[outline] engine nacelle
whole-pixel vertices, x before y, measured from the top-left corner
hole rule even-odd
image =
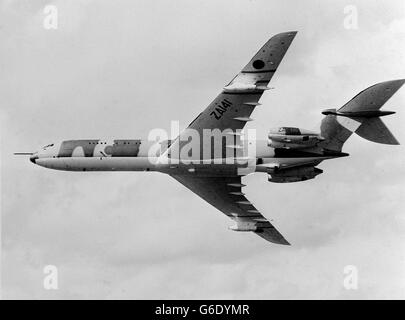
[[[268,136],[268,146],[275,148],[298,149],[302,148],[306,148],[315,146],[319,142],[325,140],[318,133],[303,129],[290,127],[282,127],[270,129]]]
[[[258,229],[255,222],[241,221],[236,221],[236,224],[232,226],[229,227],[230,230],[237,231],[245,232],[252,231],[257,231]]]
[[[320,169],[312,166],[303,166],[301,167],[292,168],[286,169],[277,169],[277,168],[269,170],[269,176],[268,181],[278,183],[285,183],[305,181],[311,179],[315,178],[315,177],[324,171]]]

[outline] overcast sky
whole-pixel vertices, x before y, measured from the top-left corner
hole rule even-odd
[[[404,147],[374,144],[354,135],[343,148],[352,156],[321,163],[324,174],[304,183],[282,184],[268,183],[266,175],[258,174],[244,178],[247,196],[263,214],[273,222],[292,246],[274,245],[251,233],[238,233],[227,230],[232,221],[170,177],[159,173],[99,172],[74,173],[49,170],[32,164],[24,157],[12,156],[13,151],[34,151],[43,145],[65,139],[110,137],[123,138],[146,138],[151,128],[169,129],[171,120],[178,120],[183,127],[196,117],[271,36],[280,32],[297,30],[298,34],[271,83],[275,89],[265,93],[247,128],[257,128],[257,138],[265,139],[269,127],[296,126],[308,129],[318,128],[324,108],[338,108],[364,88],[382,81],[405,77],[405,1],[213,1],[89,1],[66,1],[0,0],[0,88],[2,203],[2,298],[152,298],[269,299],[292,298],[405,298],[405,184]],[[383,119],[400,142],[405,143],[405,91],[403,87],[383,109],[397,111],[396,115]],[[55,264],[59,273],[59,290],[43,289],[43,267]],[[56,5],[59,15],[58,30],[45,30],[43,8],[48,4]],[[345,265],[355,265],[358,269],[358,290],[346,290],[343,285]],[[358,29],[346,29],[344,7],[354,4],[358,14]]]

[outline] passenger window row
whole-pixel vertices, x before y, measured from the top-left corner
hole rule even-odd
[[[128,145],[132,143],[129,141],[125,142],[125,141],[120,143],[116,142],[112,144],[115,145],[124,144],[124,145],[128,144]],[[89,144],[108,144],[105,142],[89,142]],[[137,141],[136,143],[135,141],[135,144],[139,144],[141,143]]]

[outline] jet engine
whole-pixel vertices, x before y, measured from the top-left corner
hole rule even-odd
[[[232,226],[229,227],[230,230],[236,231],[240,231],[244,232],[249,231],[258,231],[258,229],[255,222],[237,221],[236,220],[236,224]]]
[[[268,146],[274,148],[297,149],[307,148],[315,146],[319,142],[325,140],[318,133],[303,129],[291,127],[282,127],[270,129],[268,136]]]
[[[296,167],[283,169],[275,168],[269,169],[268,173],[269,173],[268,181],[278,183],[284,183],[304,181],[315,178],[315,177],[324,171],[313,166],[302,166]]]

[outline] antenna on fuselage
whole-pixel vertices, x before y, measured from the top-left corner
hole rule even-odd
[[[32,155],[35,153],[31,152],[15,152],[12,154],[17,155]]]

